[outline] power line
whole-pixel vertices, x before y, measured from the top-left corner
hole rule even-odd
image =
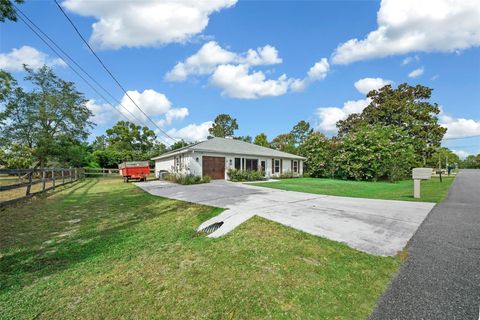
[[[137,122],[141,124],[143,122],[139,119],[119,101],[106,89],[97,81],[82,67],[66,52],[50,37],[37,25],[21,10],[15,6],[16,10],[22,14],[24,18],[28,20],[30,24],[34,26],[37,30],[39,32],[45,37],[61,52],[73,63],[89,78],[108,95],[121,107],[131,115]],[[59,57],[63,60],[65,58]]]
[[[471,135],[473,136],[459,137],[445,138],[441,140],[447,141],[450,140],[457,140],[464,139],[475,138],[480,137],[480,135]]]
[[[50,37],[23,12],[19,8],[14,5],[16,9],[21,15],[17,15],[24,24],[43,42],[61,59],[67,64],[74,73],[78,76],[102,99],[111,107],[128,121],[133,121],[130,119],[117,108],[86,79],[70,64],[66,60],[63,56],[44,39],[39,33],[39,32],[45,37],[60,51],[83,72],[98,86],[105,92],[135,119],[138,123],[142,124],[142,122],[129,110],[120,102],[106,89],[99,83],[67,53]],[[161,141],[168,145],[171,144],[166,141],[160,137],[159,137]],[[31,26],[32,24],[38,31],[38,32]],[[28,22],[25,20],[26,18]]]
[[[71,66],[68,62],[64,61],[71,69],[75,73],[93,90],[106,102],[114,109],[118,112],[129,121],[131,120],[127,117],[111,104],[102,94],[98,92],[98,90],[91,85],[76,69]],[[24,20],[22,16],[18,15],[16,16],[36,35],[61,59],[63,60],[63,58],[46,40],[41,37],[39,33],[38,33]]]
[[[81,39],[89,49],[99,62],[105,70],[122,90],[125,94],[132,102],[145,116],[155,127],[167,137],[176,142],[177,140],[171,136],[157,125],[138,105],[131,97],[126,90],[112,73],[105,64],[96,53],[83,36],[80,32],[76,26],[56,0],[53,0],[59,9],[63,14],[72,26]]]

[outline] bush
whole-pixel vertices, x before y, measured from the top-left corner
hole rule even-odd
[[[266,179],[264,177],[264,173],[263,173],[259,171],[245,171],[234,169],[229,169],[227,173],[230,180],[234,182],[256,181],[257,181]]]
[[[409,177],[411,168],[415,166],[415,154],[412,141],[408,136],[408,134],[400,128],[392,126],[366,125],[349,132],[339,143],[338,150],[334,158],[338,176],[344,179],[367,180],[373,181],[382,180],[396,181]]]
[[[283,173],[277,178],[282,179],[288,179],[295,178],[294,173],[290,171],[287,171]]]
[[[211,179],[210,177],[206,176],[202,178],[202,177],[194,175],[189,174],[189,175],[180,174],[176,173],[168,173],[163,176],[164,180],[167,180],[176,183],[184,185],[189,185],[205,183],[209,183]]]

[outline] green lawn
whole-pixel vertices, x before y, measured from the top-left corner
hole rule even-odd
[[[413,196],[413,180],[405,180],[394,183],[386,182],[366,182],[334,179],[304,178],[285,179],[273,182],[255,183],[256,186],[268,187],[285,190],[328,195],[379,199],[412,201],[433,202],[437,203],[442,201],[446,196],[450,187],[454,180],[454,177],[443,177],[443,182],[440,182],[438,177],[433,177],[432,180],[421,181],[421,198],[416,200]]]
[[[219,209],[151,196],[130,184],[125,184],[116,179],[88,179],[47,197],[41,197],[0,212],[0,319],[118,319],[122,318],[151,319],[365,319],[401,263],[399,257],[376,257],[357,251],[339,243],[306,234],[260,218],[253,218],[223,238],[212,239],[196,234],[195,229],[201,222],[220,213]]]

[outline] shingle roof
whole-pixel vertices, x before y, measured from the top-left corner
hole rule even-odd
[[[260,146],[239,140],[224,138],[216,138],[218,137],[201,142],[179,149],[166,153],[151,159],[155,160],[164,158],[187,151],[199,151],[225,154],[248,155],[260,156],[272,158],[305,159],[304,157]]]

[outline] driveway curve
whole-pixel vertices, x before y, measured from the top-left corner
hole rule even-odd
[[[184,186],[164,181],[136,182],[137,186],[154,195],[227,209],[219,215],[203,223],[198,229],[206,227],[214,223],[222,221],[224,225],[208,236],[213,237],[220,237],[255,215],[259,216],[308,233],[344,243],[353,248],[372,254],[386,256],[391,256],[402,250],[434,205],[434,203],[410,202],[330,196],[280,190],[218,180],[207,184],[192,185]]]

